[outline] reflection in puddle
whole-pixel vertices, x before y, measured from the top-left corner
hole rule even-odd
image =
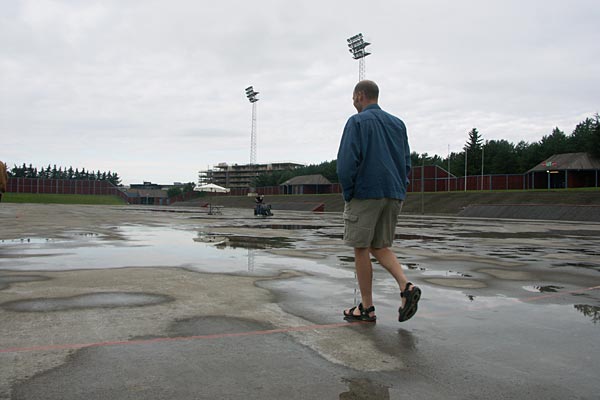
[[[230,235],[226,236],[226,240],[216,245],[217,248],[224,249],[229,247],[234,249],[238,248],[247,249],[263,249],[286,248],[291,248],[294,240],[282,237],[266,237],[238,236]]]
[[[412,270],[421,271],[422,275],[429,276],[435,276],[458,277],[465,277],[469,278],[473,276],[472,275],[450,270],[431,270],[425,267],[420,266],[419,264],[413,263],[402,263],[401,265],[407,269]]]
[[[30,244],[28,243],[37,244],[41,244],[50,242],[54,241],[53,239],[49,238],[20,238],[18,239],[0,240],[0,243],[13,244]]]
[[[541,286],[531,285],[529,286],[523,286],[523,289],[530,292],[541,293],[552,293],[557,292],[564,287],[551,285],[545,286]]]
[[[430,271],[425,271],[424,270],[423,275],[428,276],[437,276],[456,277],[472,277],[472,275],[462,273],[450,270],[446,271],[440,271],[428,270]]]
[[[556,267],[572,267],[590,269],[595,270],[600,272],[600,265],[598,264],[593,263],[575,262],[566,262],[564,263],[560,263],[554,264],[551,266]]]
[[[282,237],[261,237],[237,235],[216,235],[204,233],[199,233],[197,237],[193,239],[195,242],[213,244],[216,248],[223,249],[229,248],[256,249],[291,248],[294,240]]]
[[[412,234],[414,235],[408,234],[396,234],[395,236],[395,240],[410,240],[431,241],[440,240],[443,238],[439,237],[434,237],[430,236],[420,235]]]
[[[251,225],[241,226],[245,228],[260,229],[271,229],[294,230],[318,230],[326,227],[327,226],[312,225],[290,224],[271,224],[267,225]]]
[[[228,238],[224,236],[211,235],[199,234],[198,237],[192,239],[196,242],[203,243],[217,244],[220,244],[224,243],[228,241]]]
[[[587,317],[590,317],[593,323],[595,324],[599,322],[600,322],[600,307],[596,306],[588,305],[578,304],[573,307]]]
[[[340,261],[348,263],[353,263],[353,265],[355,261],[355,257],[349,256],[337,256]],[[373,257],[370,259],[372,263],[378,263],[378,261],[374,258]]]
[[[137,267],[181,267],[202,272],[261,276],[278,275],[281,269],[295,269],[305,272],[314,272],[335,276],[347,274],[337,269],[318,263],[312,259],[324,259],[325,255],[293,249],[296,240],[283,237],[268,238],[227,234],[216,234],[163,227],[129,225],[116,228],[111,236],[81,237],[69,240],[47,242],[41,239],[34,243],[0,243],[0,269],[15,271],[64,271],[82,269],[103,269]],[[0,289],[6,289],[10,283],[0,281]]]
[[[248,249],[247,261],[248,263],[248,272],[254,272],[255,268],[255,251],[257,250]]]
[[[97,235],[78,237],[70,233],[71,240],[47,241],[44,237],[21,242],[7,241],[0,244],[0,269],[15,270],[51,270],[100,269],[131,267],[165,267],[182,266],[193,268],[204,266],[212,272],[244,272],[248,269],[246,248],[258,248],[266,243],[271,247],[282,247],[286,242],[243,237],[231,239],[230,237],[210,235],[164,227],[134,226],[123,226],[115,229],[115,237],[119,239],[109,239],[105,236]],[[224,247],[217,247],[216,243],[231,241],[233,245],[223,251]]]

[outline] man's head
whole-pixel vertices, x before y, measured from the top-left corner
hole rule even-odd
[[[354,89],[353,96],[353,103],[358,112],[360,112],[367,106],[371,104],[377,104],[378,101],[379,89],[375,82],[368,80],[364,80],[357,83]]]

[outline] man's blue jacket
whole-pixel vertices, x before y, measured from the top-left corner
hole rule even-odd
[[[402,120],[384,111],[376,103],[365,107],[361,112],[350,117],[345,126],[337,156],[337,174],[342,187],[344,200],[348,203],[351,199],[392,198],[404,200],[408,183],[407,177],[411,167],[410,152],[407,135],[406,128]]]

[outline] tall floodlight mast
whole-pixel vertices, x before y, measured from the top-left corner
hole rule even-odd
[[[349,50],[352,54],[354,59],[359,61],[359,81],[364,80],[365,76],[365,57],[372,54],[366,51],[366,47],[372,44],[364,41],[362,32],[347,39]]]
[[[246,95],[249,101],[252,105],[252,118],[251,137],[250,165],[256,164],[256,135],[257,137],[256,128],[256,103],[259,99],[256,97],[260,92],[255,92],[252,86],[250,86],[245,89]]]

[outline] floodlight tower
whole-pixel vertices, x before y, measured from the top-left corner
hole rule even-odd
[[[365,57],[372,54],[366,51],[366,47],[372,44],[364,41],[362,32],[347,39],[349,50],[352,54],[354,59],[359,61],[359,81],[364,80],[365,76]]]
[[[245,89],[246,95],[249,101],[252,105],[252,118],[251,139],[250,165],[256,164],[256,103],[259,99],[256,96],[260,93],[254,91],[253,86],[250,86]]]

